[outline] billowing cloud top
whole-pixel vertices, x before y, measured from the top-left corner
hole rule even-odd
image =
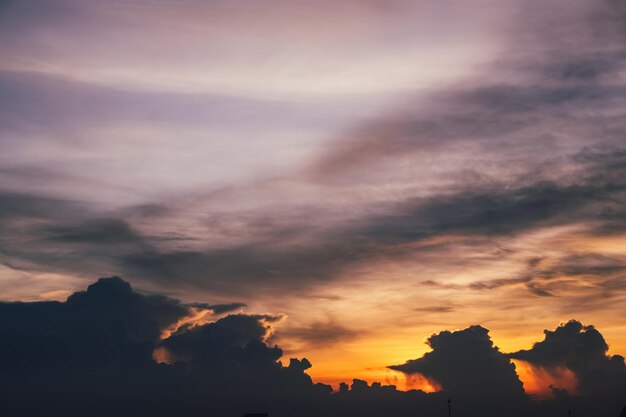
[[[481,402],[490,397],[518,399],[524,396],[522,384],[515,372],[515,368],[508,358],[495,347],[488,334],[488,330],[480,326],[472,326],[464,330],[453,332],[446,331],[430,337],[427,342],[433,351],[426,353],[422,358],[410,361],[402,365],[391,366],[391,368],[409,374],[419,374],[435,380],[442,384],[443,389],[457,396],[479,397]]]

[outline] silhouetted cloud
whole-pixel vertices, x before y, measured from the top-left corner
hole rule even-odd
[[[571,320],[552,331],[544,330],[545,337],[543,341],[535,343],[531,349],[518,351],[509,355],[511,358],[523,360],[546,371],[556,373],[564,367],[573,372],[577,379],[577,390],[582,394],[599,394],[622,393],[626,392],[626,369],[623,356],[618,355],[608,356],[608,346],[600,332],[592,326],[583,326],[579,321]]]
[[[441,384],[444,390],[455,396],[472,398],[476,401],[486,401],[494,397],[501,399],[507,398],[511,401],[520,401],[524,396],[522,384],[515,372],[515,368],[506,356],[494,345],[489,336],[488,330],[480,326],[472,326],[466,329],[452,332],[446,331],[433,335],[428,339],[427,344],[433,349],[421,358],[409,361],[404,364],[389,367],[407,374],[420,374]]]
[[[162,331],[189,314],[189,307],[176,300],[161,296],[139,294],[126,282],[116,277],[100,279],[85,291],[74,293],[64,302],[0,303],[0,331],[4,335],[0,350],[0,367],[2,371],[3,411],[23,415],[38,415],[61,412],[66,415],[84,414],[86,408],[108,399],[102,409],[91,410],[89,414],[144,415],[169,415],[176,410],[184,410],[196,415],[206,409],[225,415],[236,415],[237,411],[254,404],[265,404],[263,397],[269,395],[274,408],[279,404],[278,396],[292,392],[296,397],[328,392],[325,387],[316,387],[304,372],[312,365],[305,359],[292,359],[286,368],[278,361],[282,354],[280,348],[267,346],[264,341],[268,335],[270,323],[280,320],[280,316],[260,315],[232,315],[204,325],[182,328],[161,342]],[[152,356],[156,348],[166,348],[173,365],[157,364]],[[157,395],[148,405],[143,399],[145,395]],[[222,402],[214,403],[220,396]]]
[[[528,350],[506,356],[494,346],[486,329],[477,325],[458,331],[444,331],[429,338],[431,350],[422,357],[390,368],[412,375],[418,373],[442,385],[443,391],[430,394],[419,391],[400,392],[394,387],[355,379],[351,385],[343,384],[339,392],[332,394],[329,386],[314,383],[305,371],[313,365],[306,359],[290,358],[288,365],[281,364],[282,351],[279,347],[267,345],[267,341],[282,316],[268,314],[230,315],[205,324],[181,327],[164,340],[162,331],[188,315],[190,306],[171,298],[137,293],[121,278],[101,278],[85,291],[74,293],[64,302],[0,303],[0,332],[4,335],[0,350],[2,402],[0,408],[9,415],[40,416],[53,414],[73,416],[84,415],[87,409],[90,415],[165,416],[175,413],[194,416],[211,414],[237,417],[245,410],[262,409],[277,417],[296,415],[307,417],[361,415],[365,416],[434,414],[446,409],[446,398],[453,398],[453,406],[469,416],[500,416],[504,409],[511,416],[545,416],[570,405],[591,411],[598,398],[609,400],[604,408],[595,408],[599,417],[612,416],[621,409],[619,391],[606,391],[625,373],[622,357],[606,357],[607,344],[595,328],[572,321],[553,332],[546,331],[546,339]],[[564,364],[574,370],[588,388],[583,396],[573,397],[558,393],[557,399],[536,403],[528,402],[509,356],[547,368]],[[167,357],[165,363],[157,363],[153,357],[158,353]],[[321,336],[319,342],[332,343],[332,337]]]
[[[61,371],[99,369],[121,369],[126,367],[147,366],[151,361],[152,345],[158,341],[161,330],[187,314],[189,310],[178,301],[161,296],[145,296],[132,291],[130,284],[116,277],[99,280],[84,292],[73,293],[66,302],[14,303],[0,303],[0,314],[3,318],[1,324],[4,342],[0,348],[0,354],[4,359],[0,366],[6,371],[22,372],[25,368],[35,371]]]

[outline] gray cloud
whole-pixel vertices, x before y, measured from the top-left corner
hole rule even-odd
[[[608,2],[592,7],[577,1],[575,10],[551,10],[563,21],[558,30],[541,18],[543,8],[523,7],[532,29],[512,28],[512,32],[532,37],[528,48],[510,38],[511,52],[488,68],[488,77],[477,76],[436,92],[428,108],[408,106],[396,116],[374,120],[340,142],[314,168],[277,179],[229,189],[229,193],[197,193],[210,199],[179,196],[113,210],[92,204],[33,193],[4,192],[0,209],[2,263],[17,269],[91,273],[100,270],[166,285],[190,285],[229,295],[252,294],[276,289],[296,294],[306,288],[329,281],[355,267],[388,259],[411,259],[442,250],[455,243],[433,243],[415,249],[405,245],[441,236],[462,234],[469,244],[484,238],[508,239],[545,227],[579,224],[596,234],[622,233],[624,222],[626,152],[618,146],[626,133],[622,112],[624,87],[618,76],[624,64],[621,23],[610,10],[620,5]],[[131,92],[55,79],[42,75],[3,72],[2,89],[17,100],[4,100],[5,116],[16,124],[20,113],[33,115],[22,123],[52,126],[86,119],[88,123],[153,118],[170,123],[211,123],[244,108],[241,114],[262,124],[270,112],[283,113],[292,103],[255,103],[230,97],[208,97],[190,94]],[[469,287],[480,291],[521,284],[536,296],[558,295],[557,284],[546,284],[548,271],[476,282]],[[364,198],[337,208],[331,204],[348,192],[369,196],[369,189],[360,188],[369,181],[382,187],[408,179],[407,191],[375,200]],[[586,266],[588,274],[611,275],[606,285],[619,290],[619,265]],[[436,178],[442,169],[441,186],[413,192],[414,175],[427,174],[432,169]],[[300,204],[292,194],[273,194],[283,186],[312,190],[313,197]],[[246,201],[279,199],[282,203],[250,209]],[[571,263],[559,271],[576,275],[583,265]],[[176,234],[161,232],[160,223],[172,222]],[[181,229],[189,208],[193,207],[195,217]],[[59,105],[50,92],[64,94],[68,99]],[[219,212],[214,209],[215,200],[223,202]],[[482,166],[495,167],[487,174]]]
[[[139,234],[131,228],[128,223],[120,219],[113,218],[105,219],[91,219],[85,222],[73,225],[56,225],[45,228],[43,233],[47,235],[47,239],[53,242],[70,243],[104,244],[108,245],[132,243],[138,243],[142,240]]]
[[[584,223],[595,230],[620,227],[626,185],[623,174],[626,168],[622,150],[586,150],[572,159],[582,171],[572,185],[541,181],[520,187],[480,189],[405,201],[384,216],[375,216],[318,235],[318,239],[311,244],[283,246],[279,241],[295,231],[273,226],[266,229],[267,237],[276,241],[278,245],[263,247],[252,244],[220,249],[192,249],[174,250],[163,244],[167,236],[153,236],[137,230],[124,219],[99,217],[89,211],[82,212],[80,203],[14,194],[5,195],[4,228],[29,244],[4,243],[3,250],[7,261],[27,260],[32,267],[89,270],[89,265],[113,264],[119,273],[156,281],[190,283],[223,293],[240,294],[271,288],[276,283],[282,283],[284,291],[295,291],[333,278],[337,273],[352,266],[381,259],[407,257],[416,250],[401,247],[405,243],[417,242],[445,234],[458,234],[470,236],[510,236],[540,227]],[[575,275],[583,272],[601,274],[621,271],[621,264],[578,259],[572,257],[555,271]],[[471,284],[472,289],[487,289],[531,281],[528,276]],[[536,295],[549,295],[550,291],[535,282],[527,288]],[[31,226],[17,225],[16,219],[39,219]],[[307,233],[308,228],[303,228],[299,233]]]
[[[196,307],[210,310],[215,314],[222,314],[231,312],[243,309],[247,305],[244,303],[235,302],[231,303],[216,304],[198,303],[187,304],[192,307]]]
[[[359,178],[353,171],[360,171],[360,178],[372,179],[368,174],[371,168],[392,170],[401,161],[424,161],[444,154],[452,156],[466,148],[483,157],[494,155],[513,161],[517,158],[527,159],[532,164],[591,143],[621,143],[626,131],[624,120],[624,84],[620,74],[626,66],[626,51],[624,47],[626,11],[619,1],[603,0],[598,2],[576,1],[567,9],[557,2],[541,2],[535,1],[519,3],[518,18],[511,26],[507,52],[481,75],[437,91],[410,108],[408,106],[364,127],[333,146],[312,170],[311,174],[325,180],[344,175],[352,181]]]
[[[331,320],[317,322],[307,326],[288,329],[284,334],[291,339],[295,339],[306,344],[309,347],[323,346],[328,347],[332,346],[340,342],[352,340],[364,334],[338,324]]]

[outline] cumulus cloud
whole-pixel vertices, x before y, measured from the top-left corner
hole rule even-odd
[[[480,326],[471,326],[466,329],[452,332],[446,331],[431,336],[426,343],[433,349],[419,359],[411,360],[403,364],[390,366],[390,368],[408,374],[420,374],[439,383],[445,391],[455,396],[472,398],[478,401],[486,401],[495,397],[509,401],[521,401],[525,397],[521,382],[516,374],[514,366],[505,355],[493,343],[486,329]]]
[[[565,368],[573,372],[576,378],[575,391],[570,393],[611,395],[617,393],[626,393],[626,369],[623,356],[617,355],[608,355],[608,345],[599,331],[593,326],[585,326],[578,321],[572,320],[552,330],[544,330],[544,340],[534,344],[531,349],[511,353],[508,357],[525,361],[534,366],[555,374]]]
[[[626,371],[623,357],[607,355],[608,346],[600,333],[592,326],[583,326],[580,322],[573,320],[552,331],[544,331],[545,339],[534,344],[532,349],[507,354],[502,352],[493,344],[486,329],[480,326],[473,326],[457,331],[444,331],[429,338],[427,342],[432,350],[420,358],[389,367],[409,375],[426,377],[441,384],[443,392],[465,405],[471,404],[472,410],[483,410],[486,416],[494,412],[498,415],[551,415],[561,410],[574,410],[582,415],[617,415],[626,392]],[[553,397],[529,401],[518,375],[523,375],[530,388],[552,390]],[[559,381],[574,387],[574,391],[553,385],[538,388],[534,385]],[[518,368],[510,359],[520,360],[519,365],[529,364],[536,369],[529,374]],[[542,377],[542,371],[551,374],[550,378]],[[563,382],[563,378],[575,379]]]
[[[141,294],[133,290],[129,283],[117,277],[99,279],[86,290],[72,294],[65,302],[0,303],[0,331],[3,335],[3,342],[0,346],[0,367],[2,371],[3,411],[21,415],[39,415],[54,414],[75,415],[84,414],[86,406],[94,415],[168,415],[182,408],[197,416],[205,406],[213,412],[235,415],[245,406],[266,405],[259,399],[266,395],[275,397],[291,392],[295,395],[315,395],[328,391],[324,386],[316,387],[304,372],[312,365],[305,359],[292,359],[287,367],[279,362],[283,351],[265,343],[270,331],[270,323],[280,320],[281,316],[261,315],[230,315],[210,323],[189,328],[180,328],[165,340],[161,340],[162,331],[189,314],[191,308],[177,300],[161,296]],[[166,348],[172,361],[171,365],[159,364],[152,358],[156,348]],[[236,406],[236,398],[243,393],[251,393],[248,401]],[[149,405],[143,404],[145,395],[158,395]],[[102,409],[91,409],[106,399],[107,403]],[[224,398],[222,403],[214,404],[217,396]],[[185,397],[192,402],[185,406]]]
[[[181,327],[162,340],[162,331],[188,314],[191,307],[171,298],[138,293],[119,277],[100,279],[83,291],[72,294],[65,302],[0,303],[0,332],[4,335],[0,350],[2,402],[0,408],[5,414],[26,416],[69,415],[167,416],[175,413],[196,416],[210,414],[234,417],[251,410],[269,411],[272,416],[300,415],[304,417],[362,415],[370,417],[387,415],[410,416],[420,413],[426,415],[439,413],[446,408],[446,399],[453,398],[453,406],[469,416],[500,416],[505,409],[508,415],[520,416],[527,415],[547,416],[567,405],[597,412],[593,415],[612,417],[621,409],[619,391],[603,397],[597,395],[624,372],[623,358],[606,356],[606,344],[597,329],[572,321],[553,332],[546,331],[546,339],[529,350],[509,355],[546,368],[564,364],[581,376],[581,382],[589,387],[584,396],[559,398],[541,403],[528,403],[509,357],[495,347],[484,327],[474,326],[458,331],[444,331],[430,337],[427,342],[433,350],[422,357],[390,368],[409,374],[417,373],[441,383],[442,391],[429,394],[419,391],[400,392],[394,387],[355,379],[350,386],[344,383],[336,394],[328,386],[314,383],[306,371],[313,365],[306,359],[291,358],[284,366],[281,348],[267,344],[273,328],[283,318],[279,315],[234,314],[192,327]],[[155,348],[167,352],[168,361],[160,363],[153,359]],[[610,400],[604,408],[593,407],[599,397]],[[318,342],[332,343],[332,338],[322,338]]]

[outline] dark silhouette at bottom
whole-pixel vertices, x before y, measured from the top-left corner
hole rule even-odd
[[[242,417],[269,417],[268,413],[246,413],[242,415],[244,416]]]

